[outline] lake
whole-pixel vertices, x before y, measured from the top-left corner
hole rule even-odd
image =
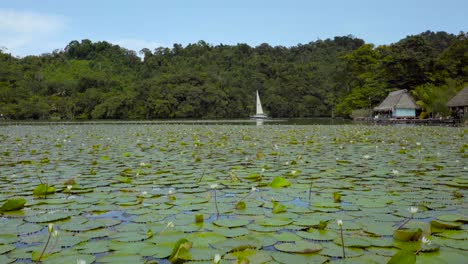
[[[246,259],[253,263],[317,263],[341,261],[343,243],[347,262],[364,263],[385,263],[400,250],[412,252],[417,263],[463,263],[468,257],[467,207],[468,167],[467,127],[389,126],[359,125],[344,121],[321,120],[271,120],[261,124],[248,120],[120,122],[4,123],[0,126],[0,205],[16,196],[27,200],[24,209],[3,212],[0,221],[0,263],[29,262],[44,250],[43,263],[75,263],[78,258],[90,263],[143,263],[147,261],[168,262],[177,242],[185,241],[171,260],[211,263],[216,253],[222,257],[221,262]],[[59,231],[57,240],[53,236],[47,245],[49,222]],[[49,190],[49,194],[32,195],[41,183]],[[420,241],[423,236],[431,241],[429,245]]]

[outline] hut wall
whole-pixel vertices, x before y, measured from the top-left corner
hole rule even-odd
[[[416,111],[417,110],[413,109],[397,108],[393,113],[393,117],[415,117],[416,115]]]

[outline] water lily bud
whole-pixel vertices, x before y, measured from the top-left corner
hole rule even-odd
[[[55,239],[59,238],[58,237],[58,230],[55,230],[52,234]]]
[[[424,236],[421,238],[421,242],[425,245],[430,245],[431,244],[431,240],[427,238]]]
[[[343,225],[343,221],[340,219],[338,219],[337,222],[338,226],[342,227]]]
[[[407,210],[412,214],[416,214],[418,212],[418,208],[416,207],[411,207]]]
[[[71,190],[73,186],[71,185],[67,185],[67,190],[70,191]]]
[[[218,184],[212,184],[210,185],[211,189],[217,189],[218,188]]]
[[[169,228],[173,228],[174,226],[173,222],[168,222],[166,227]]]
[[[54,224],[52,223],[51,222],[48,226],[48,232],[51,233],[52,233],[54,228]]]
[[[216,264],[220,262],[221,258],[220,254],[215,254],[213,262]]]

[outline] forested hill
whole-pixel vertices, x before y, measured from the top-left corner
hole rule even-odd
[[[348,116],[352,109],[366,108],[377,105],[389,92],[398,89],[409,89],[428,114],[444,113],[446,101],[468,83],[468,33],[452,34],[428,31],[417,35],[407,37],[393,44],[376,47],[360,39],[348,36],[316,41],[291,47],[271,46],[265,43],[255,47],[244,44],[214,46],[203,41],[185,46],[174,44],[172,48],[142,49],[140,58],[135,52],[104,41],[94,43],[89,40],[73,41],[62,50],[57,50],[49,54],[19,58],[11,56],[6,49],[0,52],[0,114],[2,119],[137,119],[178,118],[243,118],[254,113],[256,89],[260,92],[264,109],[273,117],[307,117],[336,115]]]

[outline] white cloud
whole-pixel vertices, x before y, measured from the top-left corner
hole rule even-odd
[[[50,49],[53,45],[56,49],[57,40],[54,40],[58,32],[64,29],[66,25],[66,21],[63,17],[9,9],[0,9],[0,46],[5,47],[7,52],[17,56],[35,55],[53,51]]]
[[[53,32],[59,30],[63,28],[65,24],[64,19],[58,16],[45,15],[36,13],[20,11],[13,10],[7,9],[0,9],[0,31],[6,31],[12,33],[35,33],[33,34],[42,33],[48,33]]]
[[[118,45],[122,47],[130,50],[134,50],[138,55],[143,48],[147,48],[153,52],[155,48],[162,47],[166,47],[168,46],[161,43],[153,41],[149,41],[140,39],[118,39],[120,40],[109,41],[112,43]]]

